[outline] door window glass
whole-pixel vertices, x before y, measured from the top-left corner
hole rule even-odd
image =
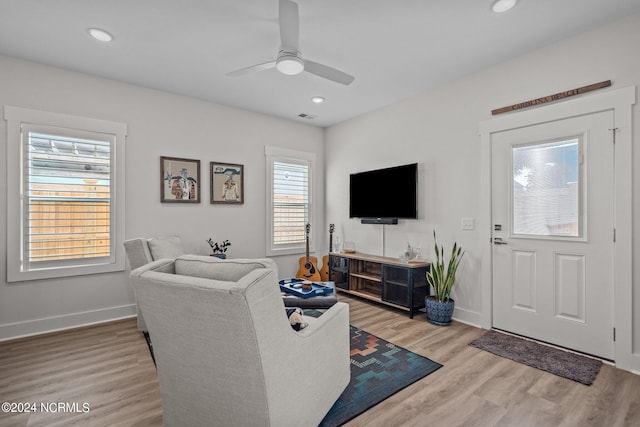
[[[513,234],[540,236],[581,237],[582,232],[581,199],[581,138],[576,137],[559,140],[516,146],[512,146],[512,168],[513,180],[512,203]]]

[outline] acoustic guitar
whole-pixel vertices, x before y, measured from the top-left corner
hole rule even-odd
[[[295,277],[305,279],[309,281],[321,281],[321,277],[318,270],[317,265],[317,258],[309,255],[309,242],[310,224],[306,224],[306,256],[299,259],[299,268]]]
[[[321,281],[329,281],[329,255],[324,255],[322,259],[323,264],[320,271]],[[334,224],[330,224],[329,229],[329,253],[333,252],[332,246],[332,242],[333,238],[332,236],[335,228]]]

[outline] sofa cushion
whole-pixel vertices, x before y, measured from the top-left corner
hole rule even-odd
[[[175,270],[176,274],[217,280],[235,282],[239,280],[250,272],[258,268],[270,268],[277,271],[275,263],[269,259],[220,259],[215,257],[196,255],[185,255],[177,258],[175,262]]]
[[[170,236],[166,237],[161,237],[150,239],[148,241],[149,250],[154,260],[165,259],[174,259],[184,254],[184,250],[180,238],[175,236]]]

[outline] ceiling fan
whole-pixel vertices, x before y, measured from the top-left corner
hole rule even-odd
[[[276,60],[243,68],[225,74],[232,77],[244,75],[248,73],[270,69],[274,67],[284,74],[293,75],[306,71],[310,73],[318,76],[341,84],[348,85],[354,81],[354,77],[336,69],[307,59],[303,59],[299,47],[299,15],[297,3],[289,0],[279,0],[279,21],[281,44]]]

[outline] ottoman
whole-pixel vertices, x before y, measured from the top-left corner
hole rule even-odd
[[[334,282],[330,281],[328,282],[317,282],[327,286],[333,288],[333,292],[329,294],[325,295],[308,298],[302,298],[286,292],[282,292],[283,300],[285,307],[299,307],[303,309],[308,308],[322,309],[332,307],[337,301],[337,299]]]

